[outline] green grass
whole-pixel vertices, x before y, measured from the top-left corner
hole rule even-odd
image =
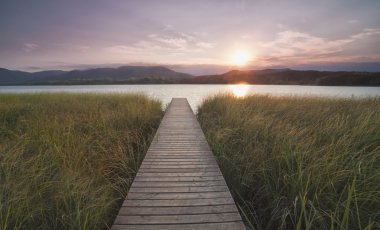
[[[380,98],[354,99],[329,99],[305,97],[286,97],[250,96],[241,99],[228,95],[219,95],[205,100],[198,112],[198,118],[212,148],[216,155],[222,171],[249,227],[257,229],[380,229]]]
[[[161,103],[141,95],[116,95],[76,94],[45,94],[20,95],[8,94],[0,94],[0,229],[106,229],[111,225],[147,149],[162,116]]]

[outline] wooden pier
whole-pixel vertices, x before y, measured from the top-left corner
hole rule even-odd
[[[196,230],[211,229],[224,230],[245,229],[243,222],[215,159],[210,149],[198,122],[186,99],[182,98],[173,98],[161,123],[123,204],[111,229],[116,230],[126,229],[130,230],[139,229],[166,230],[177,229]]]

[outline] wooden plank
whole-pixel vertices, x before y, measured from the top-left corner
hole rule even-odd
[[[183,193],[187,192],[189,193],[202,192],[212,192],[229,191],[227,186],[223,185],[224,186],[220,186],[194,187],[147,187],[134,187],[134,186],[130,188],[129,192],[144,192],[163,193],[175,193],[179,192]]]
[[[142,182],[138,181],[134,182],[134,186],[135,188],[142,187],[194,187],[194,186],[198,187],[217,186],[224,186],[226,185],[224,181],[223,180],[219,180],[219,181],[196,182]]]
[[[173,153],[175,154],[167,153],[159,153],[155,154],[149,153],[151,154],[147,154],[147,157],[169,157],[175,156],[182,157],[187,157],[204,158],[210,158],[213,157],[209,154],[190,153]]]
[[[229,198],[232,196],[226,191],[222,191],[220,192],[203,192],[189,193],[187,192],[183,193],[179,192],[167,193],[145,192],[129,192],[127,198],[127,199],[136,200],[157,200],[180,199],[184,200],[185,199],[197,199],[224,198]]]
[[[127,199],[124,201],[122,206],[127,206],[142,207],[146,206],[153,207],[165,207],[186,206],[200,206],[221,205],[234,204],[234,202],[232,198],[212,198],[208,199],[182,199],[174,200],[170,199],[164,200],[166,199],[154,200],[131,200]]]
[[[138,216],[118,216],[115,221],[115,224],[174,224],[180,224],[203,223],[207,223],[230,222],[242,220],[240,216],[236,211],[231,213],[202,214],[180,215],[171,215],[149,216],[140,215]]]
[[[152,151],[147,153],[146,155],[149,156],[154,156],[159,154],[164,155],[169,155],[173,156],[182,155],[191,155],[202,156],[211,158],[214,157],[211,153],[198,152],[192,152],[186,151],[182,152],[176,151],[168,151],[170,150],[163,152],[154,152]]]
[[[198,165],[200,164],[192,165],[169,165],[151,164],[144,164],[140,166],[140,169],[197,169],[195,170],[202,169],[209,169],[212,171],[215,169],[219,169],[218,165],[215,163],[216,164],[208,165]],[[215,170],[216,171],[218,170]]]
[[[114,230],[142,230],[140,229],[149,230],[179,230],[177,229],[186,230],[203,230],[207,229],[214,230],[244,230],[245,228],[241,221],[238,221],[234,222],[213,223],[193,224],[182,224],[160,225],[113,225],[111,229]]]
[[[171,162],[173,161],[144,161],[141,166],[146,165],[217,165],[215,161],[208,160],[206,161],[184,161],[186,162],[177,161]]]
[[[210,149],[202,131],[186,99],[173,99],[169,106],[134,180],[111,229],[170,229],[215,229],[219,230],[230,229],[245,229],[244,225],[215,159]]]
[[[183,173],[148,173],[138,172],[136,176],[141,177],[181,177],[204,177],[217,176],[221,177],[222,175],[219,170],[219,172],[201,172]],[[223,178],[220,179],[223,180]]]
[[[166,172],[216,172],[220,170],[217,168],[209,168],[191,169],[168,169],[170,168],[164,169],[148,169],[142,168],[138,170],[142,172],[158,172],[156,173],[163,172],[161,173]]]
[[[151,159],[145,158],[143,162],[143,163],[148,162],[170,162],[182,164],[182,162],[213,162],[216,160],[213,158],[199,159],[197,158],[183,159],[173,158],[167,159],[163,159],[157,158],[159,159],[155,159],[149,158]]]
[[[175,152],[192,153],[190,152],[197,153],[208,153],[209,150],[205,148],[197,147],[190,147],[186,148],[182,147],[172,148],[166,148],[164,147],[160,148],[156,147],[158,148],[153,148],[148,152],[170,152],[175,153]]]
[[[191,156],[181,155],[183,156],[172,155],[162,156],[150,155],[145,158],[146,159],[202,159],[207,160],[214,159],[214,157],[210,155],[209,157],[208,155],[202,156]]]
[[[235,212],[237,211],[235,205],[216,205],[214,206],[200,206],[178,207],[132,207],[134,208],[126,207],[122,207],[119,212],[119,215],[125,216],[132,215],[175,215],[192,214],[215,213]]]
[[[213,155],[210,152],[206,151],[188,150],[181,150],[183,151],[177,150],[173,150],[168,149],[164,150],[152,150],[146,153],[149,154],[166,154],[173,155],[177,154],[181,155],[186,154],[191,155],[189,154],[198,155]]]
[[[150,155],[175,155],[173,156],[180,155],[188,155],[205,156],[212,156],[211,153],[207,152],[195,151],[183,151],[173,150],[159,151],[155,150],[147,153],[148,157]]]
[[[174,147],[177,149],[181,151],[185,150],[188,148],[194,148],[195,145],[198,149],[200,147],[205,148],[209,148],[207,143],[200,143],[200,141],[192,142],[185,142],[178,140],[174,140],[176,141],[157,141],[153,143],[157,146],[149,150],[151,151],[154,149],[161,148],[170,149],[172,148],[165,148],[165,145],[170,145],[173,149]],[[180,144],[177,143],[181,142],[180,143]],[[204,151],[205,152],[208,150]],[[171,139],[173,139],[172,137]]]
[[[134,181],[152,181],[168,182],[172,181],[185,182],[198,181],[196,182],[206,181],[210,181],[223,180],[225,179],[221,176],[197,176],[191,177],[193,176],[179,177],[147,177],[141,176],[143,177],[136,177]]]
[[[179,165],[198,164],[215,164],[217,165],[214,159],[198,160],[200,159],[146,159],[141,163],[144,164],[166,164]]]
[[[189,140],[189,138],[185,139],[181,138],[182,139],[174,138],[166,139],[168,140],[164,140],[160,139],[158,142],[158,140],[151,142],[156,144],[158,144],[156,145],[163,144],[168,145],[166,144],[173,145],[197,145],[201,143],[202,144],[207,145],[207,142],[201,141],[203,139],[199,139]],[[181,140],[180,142],[177,140]],[[176,140],[173,140],[174,139]]]

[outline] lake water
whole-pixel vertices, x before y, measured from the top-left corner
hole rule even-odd
[[[86,93],[90,92],[95,93],[143,93],[160,100],[165,104],[170,102],[172,97],[186,97],[195,111],[205,97],[225,92],[232,93],[237,96],[243,96],[249,94],[259,94],[279,96],[285,95],[290,96],[310,96],[333,97],[347,98],[348,97],[367,97],[380,96],[380,87],[346,87],[324,86],[309,86],[287,85],[77,85],[73,86],[0,86],[0,93],[27,93],[50,92],[67,92]]]

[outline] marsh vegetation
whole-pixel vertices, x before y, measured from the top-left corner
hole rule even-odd
[[[329,98],[252,96],[240,98],[229,95],[219,95],[205,100],[198,110],[198,118],[229,186],[248,225],[256,229],[380,229],[380,98],[352,99],[337,99]]]
[[[142,160],[162,116],[161,103],[141,95],[118,95],[74,94],[0,94],[0,229],[107,229],[111,224]]]

